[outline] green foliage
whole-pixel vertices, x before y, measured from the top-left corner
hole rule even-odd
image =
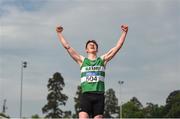
[[[158,104],[148,103],[147,102],[146,107],[143,107],[143,106],[139,100],[135,97],[134,97],[128,101],[129,102],[123,104],[122,107],[123,118],[159,118],[168,117],[175,118],[180,117],[180,91],[178,90],[176,91],[171,92],[166,101],[166,105],[162,106],[156,105]],[[119,111],[118,100],[115,95],[115,91],[112,89],[108,89],[105,94],[106,99],[105,100],[105,106],[104,117],[107,118],[111,118],[116,117],[113,115],[119,115]],[[80,105],[80,95],[81,91],[80,86],[78,86],[76,94],[76,97],[74,98],[75,102],[75,106],[76,114],[73,115],[73,118],[78,118],[78,114]]]
[[[65,111],[64,114],[63,118],[71,118],[71,111]]]
[[[171,92],[169,96],[168,96],[166,100],[166,104],[164,110],[166,114],[165,117],[174,118],[180,118],[180,90],[176,90],[176,91]]]
[[[159,118],[163,117],[163,112],[164,106],[160,106],[160,107],[156,104],[151,103],[147,103],[147,106],[143,109],[144,111],[145,117],[148,118]]]
[[[74,98],[75,105],[74,106],[75,110],[75,114],[74,114],[73,118],[79,118],[78,115],[78,114],[80,110],[80,96],[82,92],[82,90],[80,86],[78,86],[77,89],[76,96]]]
[[[65,86],[64,80],[60,73],[56,72],[53,76],[53,78],[50,78],[48,82],[48,85],[47,85],[49,93],[48,94],[47,99],[48,103],[42,108],[42,112],[47,114],[46,117],[49,118],[60,118],[64,116],[64,111],[63,111],[58,107],[64,105],[65,107],[66,102],[68,98],[66,95],[61,92],[62,91],[64,86]]]
[[[164,106],[159,106],[156,104],[151,103],[147,103],[147,106],[145,107],[144,108],[138,99],[134,97],[128,102],[123,105],[123,117],[126,118],[143,118],[141,117],[148,118],[161,118],[165,117],[168,118],[179,118],[180,116],[180,90],[176,90],[176,91],[171,92],[169,96],[167,97],[166,101],[166,105]]]
[[[139,100],[135,97],[134,96],[131,100],[124,104],[123,105],[122,107],[123,111],[122,109],[123,118],[143,118],[144,117],[143,108],[142,110],[142,105]]]
[[[111,118],[114,116],[112,115],[118,114],[116,115],[120,114],[118,112],[119,107],[118,109],[118,100],[115,94],[115,91],[112,89],[108,89],[105,93],[105,104],[104,117],[107,118]]]
[[[135,97],[134,97],[129,101],[132,102],[138,109],[142,109],[143,107],[143,106],[139,100]]]
[[[32,115],[31,118],[40,118],[38,114],[34,114],[36,115]]]

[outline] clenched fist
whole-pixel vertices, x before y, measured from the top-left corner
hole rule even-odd
[[[121,29],[125,32],[129,31],[128,30],[128,25],[121,25]]]
[[[63,27],[62,26],[58,26],[56,29],[57,32],[60,33],[63,31]]]

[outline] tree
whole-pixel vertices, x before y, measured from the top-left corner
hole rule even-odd
[[[38,114],[34,114],[36,115],[32,115],[31,118],[40,118]]]
[[[133,97],[130,101],[134,103],[134,104],[138,109],[142,109],[143,107],[143,106],[139,100],[135,97]]]
[[[63,118],[71,118],[71,111],[65,111],[64,114]]]
[[[48,92],[49,92],[47,97],[47,101],[48,101],[46,105],[42,108],[42,112],[47,114],[46,117],[49,118],[59,118],[63,117],[64,113],[64,111],[63,111],[58,107],[61,106],[65,106],[66,102],[68,98],[65,94],[62,93],[63,88],[65,85],[64,80],[60,73],[56,72],[53,76],[53,78],[50,78],[48,82],[47,89],[48,87]]]
[[[163,117],[163,112],[164,106],[160,106],[160,107],[156,104],[150,103],[146,103],[147,106],[143,109],[144,113],[146,118],[159,118]]]
[[[80,110],[80,96],[82,92],[82,90],[80,86],[78,86],[77,89],[76,96],[74,98],[75,106],[74,104],[75,112],[75,116],[74,114],[73,118],[79,118],[78,115],[78,114]]]
[[[131,100],[124,104],[123,104],[122,108],[123,108],[122,112],[123,110],[123,117],[126,118],[143,118],[144,116],[143,111],[143,107],[139,100],[135,97],[134,96]]]
[[[112,118],[113,116],[113,115],[117,114],[118,116],[118,108],[119,110],[118,105],[118,100],[115,94],[115,91],[112,89],[108,89],[105,93],[105,104],[104,117],[107,118]]]
[[[169,94],[169,95],[166,100],[166,104],[164,110],[166,114],[165,117],[173,118],[177,118],[180,117],[180,90],[176,90],[172,92]]]

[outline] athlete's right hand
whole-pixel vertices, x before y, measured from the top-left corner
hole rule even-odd
[[[62,26],[58,26],[57,28],[56,26],[56,30],[59,34],[60,33],[63,31],[63,27]]]

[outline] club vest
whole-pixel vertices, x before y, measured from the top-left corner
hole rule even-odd
[[[104,80],[105,78],[105,68],[104,61],[99,57],[95,60],[90,60],[87,58],[84,59],[83,63],[80,68],[81,72],[81,88],[83,93],[86,92],[95,92],[93,91],[100,92],[104,92],[105,90]]]

